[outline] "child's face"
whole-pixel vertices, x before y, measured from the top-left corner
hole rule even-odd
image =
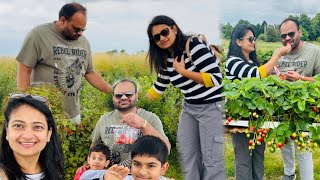
[[[102,170],[106,168],[109,164],[110,161],[108,160],[107,159],[105,155],[101,152],[91,152],[91,153],[88,159],[88,164],[90,165],[90,169],[95,170]]]
[[[161,162],[157,159],[155,157],[151,157],[146,155],[140,156],[141,155],[136,155],[132,160],[131,172],[134,179],[135,180],[142,180],[146,179],[153,180],[159,180],[160,176],[164,175],[169,166],[169,165],[167,162],[163,165],[161,167]]]

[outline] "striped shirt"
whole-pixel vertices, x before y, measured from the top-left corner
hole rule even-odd
[[[185,68],[190,71],[196,72],[200,72],[204,82],[204,84],[211,84],[210,87],[200,84],[191,79],[184,77],[173,69],[173,64],[174,58],[167,58],[167,67],[162,71],[164,72],[158,74],[157,80],[149,91],[150,94],[155,97],[159,97],[163,93],[170,83],[174,86],[179,88],[184,95],[185,101],[191,104],[201,104],[212,103],[217,101],[222,100],[222,84],[221,86],[222,79],[222,75],[220,70],[218,61],[216,61],[216,57],[212,54],[209,48],[196,37],[190,41],[190,50],[191,56],[193,61],[190,61],[185,51],[183,52],[183,56],[185,60]]]
[[[263,65],[259,67],[258,67],[256,63],[247,61],[244,60],[239,57],[236,57],[232,56],[227,60],[225,68],[226,73],[226,77],[231,80],[246,78],[250,78],[254,77],[259,78],[263,78],[267,76],[265,68]]]

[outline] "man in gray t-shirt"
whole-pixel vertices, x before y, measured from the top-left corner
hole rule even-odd
[[[118,164],[123,165],[129,167],[131,163],[130,152],[130,145],[132,142],[127,143],[123,141],[119,142],[120,139],[115,136],[115,131],[122,128],[127,127],[132,127],[140,132],[138,136],[152,135],[158,137],[165,142],[165,143],[170,151],[170,143],[163,130],[163,126],[161,121],[158,116],[141,108],[137,108],[136,105],[138,98],[137,87],[136,83],[130,80],[124,79],[114,85],[113,90],[113,102],[115,109],[114,111],[105,113],[97,123],[92,134],[92,144],[99,142],[103,142],[107,146],[110,148],[111,154],[111,164]]]
[[[280,26],[281,40],[284,45],[290,44],[292,48],[291,52],[287,55],[280,58],[277,65],[279,69],[280,73],[285,74],[286,79],[290,81],[295,81],[300,80],[313,82],[315,79],[312,77],[320,73],[320,48],[310,43],[301,40],[302,32],[297,21],[289,18],[283,21]],[[281,150],[283,160],[284,164],[284,175],[282,179],[285,180],[296,179],[295,170],[294,153],[298,163],[300,174],[301,179],[314,180],[314,170],[313,166],[312,153],[308,150],[303,152],[297,149],[297,146],[294,141],[289,138],[287,144]]]
[[[85,29],[87,20],[86,13],[86,9],[81,5],[77,3],[70,3],[63,6],[59,13],[59,20],[41,25],[34,28],[29,32],[24,41],[21,50],[16,58],[18,62],[17,85],[19,90],[25,91],[31,85],[44,84],[46,83],[53,84],[62,91],[64,98],[64,110],[68,118],[72,118],[76,123],[80,123],[80,89],[82,77],[85,77],[88,82],[94,87],[105,93],[111,93],[111,87],[94,69],[92,61],[90,46],[88,41],[82,34]]]

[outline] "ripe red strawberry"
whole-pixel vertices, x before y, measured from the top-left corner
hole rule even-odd
[[[228,125],[229,125],[230,122],[229,121],[225,121],[225,124]]]
[[[231,117],[228,117],[227,121],[230,121],[228,122],[232,121],[232,118]]]
[[[283,145],[281,144],[283,143],[278,143],[277,147],[278,145],[278,149],[279,147],[281,149]]]
[[[252,140],[249,141],[249,146],[253,145],[254,141]]]
[[[311,107],[314,112],[318,112],[318,108],[315,106],[313,106]]]
[[[126,138],[125,134],[120,134],[120,138],[119,136],[120,139],[125,139]]]
[[[258,136],[257,141],[262,142],[264,141],[264,138],[263,137],[259,137]]]

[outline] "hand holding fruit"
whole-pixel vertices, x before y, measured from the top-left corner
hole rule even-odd
[[[290,81],[296,81],[300,79],[301,79],[302,75],[301,76],[298,72],[292,71],[287,71],[286,74],[286,79]]]
[[[136,128],[142,129],[144,125],[145,121],[145,120],[141,118],[141,117],[134,113],[131,113],[124,115],[121,121],[121,123],[125,124],[131,127]]]
[[[290,44],[288,43],[287,45],[280,48],[276,53],[279,53],[279,55],[284,56],[288,54],[291,50],[292,48]]]

